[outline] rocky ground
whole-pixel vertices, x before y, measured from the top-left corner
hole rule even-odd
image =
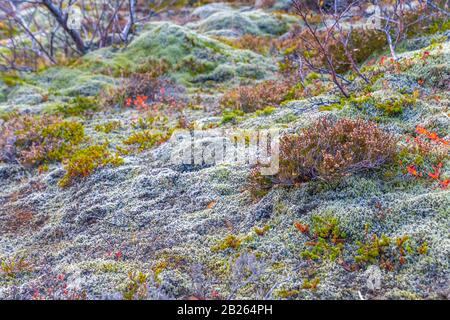
[[[231,162],[197,165],[177,165],[170,160],[174,150],[186,148],[178,138],[184,133],[175,133],[170,140],[147,150],[123,155],[124,164],[117,167],[105,167],[63,189],[57,184],[66,171],[61,163],[52,163],[46,172],[39,173],[16,163],[0,163],[0,256],[5,266],[12,261],[23,266],[16,274],[0,273],[0,299],[62,298],[119,299],[135,284],[146,298],[336,299],[432,299],[449,298],[449,233],[450,191],[403,174],[387,178],[385,172],[372,172],[348,176],[337,184],[328,185],[313,181],[294,187],[273,187],[264,197],[254,200],[246,186],[252,166]],[[24,75],[19,84],[12,88],[4,84],[0,88],[0,110],[5,113],[15,110],[21,113],[40,114],[50,113],[76,96],[95,96],[108,88],[121,86],[121,79],[114,71],[147,63],[151,59],[164,59],[180,67],[168,76],[177,86],[169,88],[177,96],[189,99],[199,97],[199,106],[184,109],[184,117],[198,126],[213,123],[232,130],[274,128],[290,132],[306,126],[325,113],[337,116],[372,118],[375,112],[369,107],[363,110],[346,103],[343,108],[326,111],[320,106],[323,101],[340,101],[334,92],[323,93],[313,99],[291,100],[267,114],[245,114],[238,122],[221,124],[222,116],[217,106],[223,92],[241,83],[253,83],[276,78],[278,57],[235,48],[217,37],[238,37],[248,34],[278,38],[299,20],[295,17],[272,10],[233,8],[226,4],[210,4],[188,12],[189,22],[157,21],[144,25],[128,47],[100,49],[89,54],[75,64],[50,68],[35,74]],[[417,125],[432,127],[445,139],[449,138],[449,116],[450,42],[447,33],[407,40],[399,55],[414,62],[401,73],[386,72],[372,84],[373,96],[396,97],[400,91],[411,94],[418,88],[421,92],[415,103],[398,117],[381,117],[380,126],[395,134],[413,133]],[[138,110],[112,105],[87,117],[74,117],[84,125],[90,143],[108,141],[112,149],[134,130],[130,123],[140,114]],[[336,259],[307,260],[302,255],[310,241],[294,226],[295,222],[310,223],[318,216],[337,218],[345,239],[341,255]],[[395,239],[408,235],[411,249],[406,255],[406,262],[388,271],[377,263],[369,263],[353,268],[359,242],[373,235],[387,235],[394,244],[387,250],[396,251]],[[95,130],[96,125],[121,120],[122,127],[107,133]],[[200,141],[205,144],[219,143],[222,138],[211,136]],[[416,248],[427,245],[426,253],[418,254]],[[448,175],[450,166],[446,161],[442,173]],[[428,51],[426,65],[419,59]],[[427,79],[422,87],[416,80]]]

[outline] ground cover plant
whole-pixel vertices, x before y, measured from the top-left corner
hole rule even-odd
[[[152,1],[54,0],[50,1],[2,1],[0,9],[0,299],[53,300],[117,300],[176,299],[194,300],[251,299],[321,300],[338,299],[448,299],[449,255],[448,236],[450,196],[450,78],[449,1],[196,1]]]

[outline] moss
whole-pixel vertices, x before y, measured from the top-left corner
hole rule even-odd
[[[258,76],[266,76],[277,69],[262,57],[252,52],[245,50],[237,50],[219,41],[201,35],[184,27],[167,22],[155,22],[146,25],[144,30],[126,49],[120,50],[103,49],[90,53],[83,58],[81,67],[91,72],[103,72],[110,69],[117,73],[113,70],[125,70],[125,76],[137,71],[135,66],[140,65],[148,70],[153,63],[148,61],[163,61],[167,65],[166,72],[170,71],[170,77],[178,83],[189,85],[209,80],[220,82],[230,80],[234,75],[238,75],[237,79]],[[230,70],[230,77],[224,77],[220,75],[225,64]],[[255,69],[253,65],[261,66]]]
[[[298,119],[298,115],[297,117],[294,113],[288,113],[275,120],[275,123],[283,124],[287,124],[296,121]]]
[[[111,154],[106,145],[95,145],[77,151],[70,157],[65,165],[66,174],[58,184],[63,187],[70,185],[75,178],[86,177],[92,174],[97,169],[109,165],[118,166],[123,164],[123,159],[116,155]]]
[[[203,19],[198,22],[189,24],[188,26],[208,35],[216,35],[227,34],[230,30],[237,32],[241,35],[251,34],[252,35],[280,35],[286,32],[291,24],[295,23],[298,21],[295,17],[282,14],[273,14],[267,13],[261,10],[254,10],[245,12],[241,12],[232,10],[222,10],[214,13]]]
[[[200,59],[195,58],[194,56],[190,55],[182,60],[180,63],[176,65],[174,70],[177,71],[181,71],[188,72],[190,75],[195,76],[211,72],[215,69],[216,66],[211,62],[206,60]]]
[[[227,236],[216,245],[211,248],[212,251],[215,252],[219,251],[223,251],[230,248],[234,250],[235,250],[239,249],[242,243],[242,239],[232,234],[230,234]]]
[[[47,101],[48,97],[47,93],[43,89],[38,86],[27,84],[21,84],[23,85],[18,85],[13,88],[7,95],[7,99],[10,104],[19,105],[36,105]]]

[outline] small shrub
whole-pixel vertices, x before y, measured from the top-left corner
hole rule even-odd
[[[87,295],[86,291],[81,289],[77,287],[69,287],[69,285],[65,274],[46,274],[45,278],[38,288],[34,287],[33,293],[32,300],[87,300]]]
[[[212,251],[214,252],[219,251],[223,251],[230,248],[236,250],[240,247],[242,243],[242,239],[232,234],[230,234],[222,240],[216,245],[212,247]]]
[[[240,86],[229,91],[222,97],[220,103],[223,108],[228,108],[234,110],[239,110],[247,113],[262,109],[269,105],[277,105],[284,101],[291,87],[287,83],[270,80],[268,80],[253,86]]]
[[[147,284],[148,276],[141,272],[130,272],[128,275],[128,282],[125,288],[122,293],[123,299],[126,300],[142,300],[147,298],[148,294],[148,288]]]
[[[125,77],[120,85],[107,87],[100,95],[99,99],[101,105],[106,106],[117,105],[122,107],[127,106],[129,107],[134,104],[126,101],[134,102],[139,97],[145,97],[145,101],[141,101],[148,105],[155,103],[160,103],[173,104],[175,100],[173,96],[166,94],[166,89],[171,88],[173,92],[177,86],[171,81],[161,77],[168,72],[171,67],[164,59],[154,65],[154,61],[150,63],[145,63],[130,71],[115,76]]]
[[[168,140],[171,136],[171,132],[167,132],[148,130],[138,132],[134,133],[129,137],[123,141],[124,144],[132,146],[136,148],[139,153],[143,151],[151,148],[156,145],[160,144]]]
[[[224,38],[218,39],[233,47],[239,49],[251,50],[257,53],[265,55],[269,53],[274,44],[272,43],[274,42],[270,37],[262,36],[256,36],[248,34],[237,39],[231,40]]]
[[[29,263],[22,257],[14,257],[12,258],[6,258],[0,259],[0,275],[2,274],[10,278],[14,278],[18,275],[22,273],[31,271],[31,267]]]
[[[416,99],[414,97],[410,97],[405,95],[403,95],[398,99],[396,98],[383,101],[375,103],[376,108],[380,110],[385,114],[383,115],[392,116],[402,114],[403,110],[405,107],[414,105],[416,103]]]
[[[11,119],[2,125],[2,130],[0,133],[0,160],[7,161],[15,161],[17,158],[23,165],[36,165],[43,164],[54,161],[59,161],[70,156],[78,146],[85,138],[83,124],[72,121],[64,121],[58,117],[52,116],[33,117],[31,116],[19,116]]]
[[[263,236],[266,232],[270,230],[270,226],[269,225],[265,225],[265,226],[261,228],[258,227],[254,227],[254,232],[259,236]]]
[[[237,123],[245,114],[243,111],[239,110],[235,109],[237,110],[224,110],[222,114],[222,123]]]
[[[275,292],[275,296],[279,297],[282,299],[286,299],[291,298],[296,296],[301,292],[298,290],[294,290],[280,289]]]
[[[364,242],[358,241],[357,243],[358,249],[355,258],[356,263],[360,265],[370,265],[376,264],[385,269],[391,271],[403,265],[414,256],[417,256],[426,254],[428,250],[428,246],[427,242],[420,242],[407,235],[392,239],[383,234],[380,238],[375,234],[369,235],[369,226],[366,224],[365,229],[366,234]]]
[[[311,280],[305,279],[302,286],[302,289],[315,290],[316,290],[318,285],[319,285],[320,281],[320,279],[319,278],[315,278]]]
[[[312,227],[310,232],[309,228],[302,228],[300,231],[311,238],[313,240],[306,243],[310,248],[302,252],[301,256],[306,259],[315,260],[323,259],[334,260],[342,253],[344,240],[347,236],[340,229],[339,224],[339,220],[331,215],[319,216],[312,216]],[[295,224],[297,229],[301,225]]]
[[[76,96],[71,102],[67,104],[59,105],[56,110],[57,114],[59,114],[64,117],[68,117],[85,116],[99,110],[98,103],[95,98],[91,97]]]
[[[253,201],[255,202],[259,200],[265,196],[269,192],[273,185],[273,180],[269,177],[261,174],[259,168],[254,168],[251,172],[249,176],[249,181],[247,185],[247,190],[249,191]]]
[[[102,132],[107,134],[111,132],[119,129],[122,127],[122,123],[119,121],[111,121],[104,124],[102,124],[96,125],[94,129],[98,132]]]
[[[276,108],[277,107],[270,106],[268,106],[261,110],[257,110],[256,113],[257,116],[267,116],[275,112]]]
[[[63,187],[70,185],[75,178],[80,177],[86,177],[93,173],[97,169],[109,165],[118,166],[123,164],[123,159],[116,155],[112,155],[107,148],[106,145],[95,145],[76,151],[69,159],[65,165],[66,174],[58,184]]]
[[[444,165],[449,158],[449,142],[441,137],[436,133],[428,130],[421,126],[416,126],[416,137],[407,136],[403,142],[397,157],[399,163],[404,172],[416,178],[428,178],[438,183],[439,186],[444,189],[448,187],[449,183],[448,177],[446,177],[442,174]]]
[[[285,135],[280,142],[280,170],[278,174],[278,180],[292,183],[318,179],[326,181],[338,179],[344,176],[365,170],[377,168],[390,161],[394,158],[396,150],[396,139],[390,134],[378,128],[375,123],[365,121],[361,119],[354,120],[348,119],[333,120],[328,117],[322,117],[312,125],[296,135]]]
[[[357,242],[357,244],[359,247],[357,250],[358,255],[354,258],[357,263],[368,263],[372,264],[377,263],[385,265],[386,263],[384,256],[386,251],[388,250],[391,243],[391,239],[384,235],[380,239],[376,234],[373,235],[371,240],[366,242],[367,243]]]

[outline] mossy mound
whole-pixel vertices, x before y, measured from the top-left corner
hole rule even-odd
[[[187,26],[192,29],[196,30],[207,35],[222,36],[233,33],[238,37],[247,34],[262,36],[278,36],[288,31],[290,25],[297,22],[297,20],[291,16],[280,14],[273,14],[265,12],[261,10],[250,11],[222,10],[223,11],[218,11],[210,15],[206,18],[197,22],[188,24]]]
[[[35,105],[44,102],[45,98],[45,91],[38,87],[30,85],[23,85],[14,88],[7,96],[7,100],[12,104],[14,104],[18,106],[23,105]]]
[[[194,10],[191,14],[192,17],[197,17],[201,19],[203,19],[207,18],[213,14],[222,11],[228,10],[232,10],[232,9],[228,4],[222,3],[211,3],[199,7]]]
[[[92,73],[86,70],[66,67],[53,67],[55,68],[50,68],[31,78],[31,81],[44,88],[50,93],[55,95],[75,97],[76,96],[94,96],[98,94],[104,86],[114,84],[115,82],[113,78],[104,75]]]
[[[94,51],[68,66],[62,66],[52,67],[32,75],[26,74],[20,77],[21,81],[4,90],[0,89],[0,102],[4,103],[9,109],[19,107],[39,109],[39,105],[49,102],[64,102],[78,96],[96,96],[107,86],[116,86],[120,84],[123,78],[135,73],[150,72],[164,64],[166,75],[176,83],[187,86],[195,85],[206,82],[221,83],[232,80],[237,83],[243,80],[269,78],[273,75],[277,68],[277,63],[250,51],[235,49],[221,42],[181,26],[168,22],[155,22],[144,26],[142,33],[134,39],[127,48],[116,48],[110,47]]]
[[[220,42],[183,27],[167,22],[157,22],[146,25],[144,30],[127,48],[119,50],[111,49],[104,49],[93,52],[85,56],[81,66],[94,72],[104,72],[111,69],[114,73],[126,73],[135,66],[144,67],[151,59],[164,61],[170,65],[170,75],[176,82],[186,85],[205,80],[211,80],[217,82],[223,82],[232,78],[238,82],[243,78],[257,79],[269,76],[277,69],[275,64],[265,58],[247,50],[237,50]]]

